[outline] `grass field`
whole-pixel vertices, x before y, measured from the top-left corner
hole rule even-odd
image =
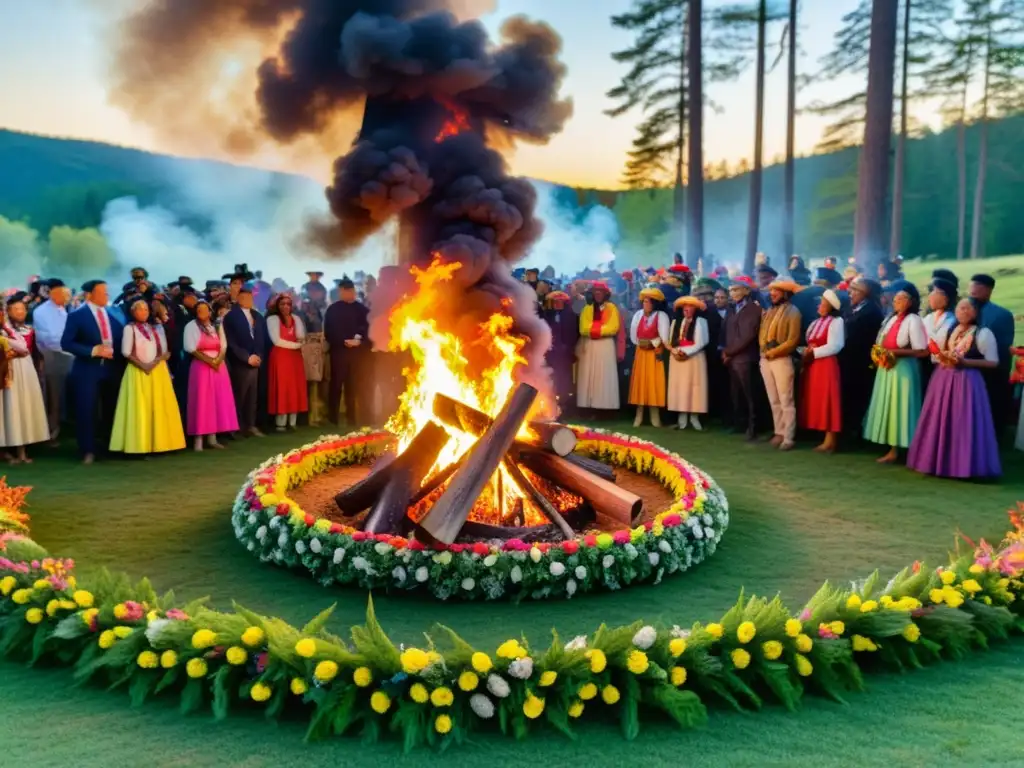
[[[790,715],[778,707],[746,716],[715,710],[706,729],[682,733],[659,721],[645,726],[637,742],[624,742],[613,723],[584,726],[576,743],[542,730],[522,744],[490,734],[441,758],[427,751],[404,757],[393,741],[369,747],[352,738],[304,746],[302,723],[270,725],[256,715],[240,714],[216,724],[209,716],[180,717],[173,701],[157,701],[133,711],[125,693],[74,687],[66,669],[35,670],[0,662],[0,766],[105,766],[350,766],[384,762],[392,766],[425,766],[456,760],[493,766],[533,764],[794,766],[869,765],[1022,765],[1017,707],[1024,685],[1024,642],[911,674],[869,676],[867,693],[852,695],[847,706],[809,698],[801,712]],[[796,608],[826,579],[843,581],[865,576],[877,565],[886,575],[919,557],[940,563],[958,531],[997,540],[1007,527],[1005,511],[1024,495],[1024,453],[1005,453],[1005,477],[1000,484],[972,484],[921,477],[903,468],[877,466],[870,452],[823,457],[804,449],[784,454],[725,435],[646,430],[641,434],[676,450],[712,474],[729,496],[733,520],[716,555],[692,572],[669,578],[663,584],[565,601],[513,604],[441,604],[419,598],[374,596],[381,622],[396,641],[413,641],[435,621],[454,627],[472,641],[495,643],[524,631],[534,643],[547,643],[549,626],[567,635],[640,618],[682,624],[720,616],[743,588],[765,594],[779,593]],[[184,454],[146,462],[119,461],[82,468],[68,452],[50,456],[38,451],[34,466],[9,469],[8,482],[36,486],[30,497],[33,536],[53,552],[76,558],[80,572],[107,566],[152,579],[158,591],[174,588],[181,598],[208,595],[221,607],[233,599],[260,612],[301,622],[335,600],[339,605],[331,629],[339,633],[362,618],[367,594],[357,590],[324,590],[302,574],[262,565],[234,541],[229,519],[231,503],[248,470],[271,454],[314,437],[310,433],[235,444],[224,453]]]

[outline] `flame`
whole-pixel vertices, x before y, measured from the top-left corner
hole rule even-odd
[[[448,110],[450,114],[449,117],[442,126],[435,137],[435,143],[440,143],[448,138],[470,130],[472,127],[469,118],[468,112],[452,103],[447,101],[442,103]]]

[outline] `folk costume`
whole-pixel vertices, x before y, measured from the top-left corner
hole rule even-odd
[[[228,345],[223,328],[216,327],[211,323],[201,323],[198,319],[190,322],[185,328],[183,344],[185,352],[192,357],[189,379],[187,414],[187,433],[196,438],[196,449],[201,450],[203,437],[208,437],[210,445],[217,447],[217,434],[230,433],[238,430],[237,413],[230,376],[225,360],[228,350]]]
[[[297,314],[291,314],[287,319],[275,313],[267,319],[267,331],[271,344],[268,367],[268,412],[275,417],[277,431],[282,431],[287,427],[296,428],[298,414],[308,412],[308,387],[302,349],[306,333],[303,322]]]
[[[917,429],[913,437],[907,459],[907,467],[924,474],[953,478],[993,478],[1001,475],[1001,464],[992,413],[983,376],[978,368],[961,365],[953,367],[941,365],[934,371],[928,388]],[[995,337],[990,330],[973,325],[969,327],[959,326],[952,330],[941,350],[947,358],[959,361],[983,360],[998,366],[998,351]]]
[[[843,319],[837,315],[842,305],[838,296],[833,290],[827,290],[823,299],[832,310],[831,314],[819,318],[810,325],[806,334],[806,350],[801,375],[798,414],[798,424],[801,429],[820,431],[826,433],[826,441],[819,447],[824,451],[834,450],[834,436],[842,431],[841,378],[839,356],[845,344],[845,325]]]
[[[572,415],[575,409],[574,366],[575,364],[576,346],[579,340],[579,322],[572,309],[569,295],[561,291],[553,291],[545,296],[545,306],[541,315],[552,331],[552,345],[545,355],[545,360],[552,373],[555,394],[558,404],[560,413],[564,416]]]
[[[133,321],[123,329],[121,353],[130,363],[122,378],[109,450],[131,454],[161,453],[184,449],[185,441],[180,414],[167,363],[163,358],[168,352],[166,336],[162,327]],[[138,366],[155,364],[153,368],[145,370]]]
[[[665,295],[657,288],[648,288],[640,292],[640,299],[650,303],[651,311],[645,309],[634,314],[630,326],[630,341],[636,346],[629,387],[629,404],[637,407],[637,411],[634,426],[642,424],[645,406],[650,409],[652,426],[660,427],[660,409],[666,406],[666,373],[663,358],[663,347],[669,339],[669,319],[667,314],[659,308],[665,302]]]
[[[683,310],[687,306],[693,306],[697,312],[704,312],[707,304],[693,296],[684,296],[675,301],[675,316],[671,325],[668,344],[670,355],[667,399],[668,409],[678,413],[676,429],[685,429],[691,422],[695,430],[703,430],[699,416],[708,413],[708,369],[705,349],[710,341],[707,320],[695,313],[693,317],[686,317]]]
[[[794,445],[796,425],[795,386],[795,369],[792,356],[801,340],[801,314],[787,299],[800,288],[791,281],[772,281],[768,290],[781,290],[787,297],[766,311],[760,327],[759,344],[761,353],[760,368],[771,408],[774,427],[772,443],[782,450],[790,450]]]
[[[0,336],[5,337],[7,347],[13,355],[7,362],[8,385],[2,391],[3,408],[0,417],[0,446],[18,448],[50,440],[50,432],[42,389],[34,360],[38,354],[35,348],[34,332],[27,326],[5,324],[0,331]]]
[[[592,287],[594,302],[583,307],[579,321],[580,340],[578,345],[577,392],[577,407],[604,410],[618,410],[621,406],[619,393],[618,362],[616,339],[620,329],[620,315],[617,307],[609,301],[610,291],[605,283],[595,282]]]

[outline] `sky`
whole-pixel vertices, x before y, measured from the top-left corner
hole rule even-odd
[[[91,139],[160,152],[178,149],[162,145],[151,130],[108,103],[106,87],[109,46],[109,13],[98,12],[132,0],[0,0],[0,127],[57,136]],[[496,0],[496,10],[483,19],[495,38],[503,18],[520,13],[549,23],[562,35],[568,75],[562,92],[575,100],[574,116],[563,132],[545,146],[520,146],[510,158],[513,171],[521,175],[583,187],[618,188],[639,113],[612,118],[603,114],[612,104],[604,94],[619,82],[625,68],[611,60],[611,53],[630,45],[630,35],[611,26],[610,17],[629,8],[633,0]],[[705,111],[704,163],[728,162],[731,166],[750,155],[753,144],[754,75],[752,67],[734,82],[705,89],[720,109]],[[806,75],[815,71],[819,58],[828,51],[843,14],[855,7],[858,0],[803,0],[798,41],[803,53],[797,68]],[[786,67],[784,59],[766,80],[765,163],[785,152]],[[825,120],[803,113],[796,123],[797,154],[811,153],[820,136]],[[326,178],[331,169],[318,158],[317,167],[295,167],[295,158],[261,156],[257,164]],[[798,95],[798,107],[824,97],[843,84],[818,84],[803,88]],[[778,24],[770,34],[769,64],[777,51],[782,28]]]

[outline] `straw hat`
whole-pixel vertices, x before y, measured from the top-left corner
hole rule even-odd
[[[678,309],[687,305],[696,307],[700,311],[706,310],[706,303],[695,296],[690,295],[686,296],[683,296],[677,299],[674,303],[674,308]]]

